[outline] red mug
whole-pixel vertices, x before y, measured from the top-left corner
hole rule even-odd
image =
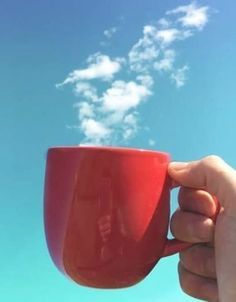
[[[47,243],[50,254],[56,266],[66,275],[78,283],[83,285],[100,288],[119,288],[133,285],[145,278],[153,268],[160,258],[177,253],[191,244],[172,239],[167,239],[170,211],[170,196],[171,182],[167,174],[167,167],[171,157],[167,153],[148,150],[111,147],[100,147],[80,146],[78,147],[56,147],[48,149],[45,182],[44,208],[45,230]]]

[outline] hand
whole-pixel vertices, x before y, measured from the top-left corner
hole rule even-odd
[[[181,288],[188,294],[196,298],[212,302],[218,301],[223,302],[231,302],[236,301],[236,172],[221,159],[215,156],[210,156],[201,160],[187,163],[170,163],[169,168],[169,173],[175,183],[181,186],[179,194],[179,202],[180,208],[175,213],[172,218],[171,225],[172,232],[176,238],[189,242],[196,243],[190,248],[180,253],[179,273]],[[212,196],[216,196],[222,207],[215,224],[211,218],[216,213],[216,205]]]

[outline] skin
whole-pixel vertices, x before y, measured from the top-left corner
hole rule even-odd
[[[180,186],[179,197],[179,208],[174,214],[171,221],[171,229],[175,237],[181,240],[193,243],[193,246],[181,252],[178,269],[179,273],[180,284],[184,292],[198,299],[211,302],[229,302],[236,301],[236,172],[220,158],[216,156],[209,156],[200,160],[186,163],[170,163],[168,170],[169,174],[173,180],[175,186]],[[215,222],[211,219],[216,213],[217,208],[215,200],[212,196],[216,196],[221,208]]]

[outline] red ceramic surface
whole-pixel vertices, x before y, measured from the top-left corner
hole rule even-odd
[[[167,240],[170,206],[169,202],[170,188],[170,182],[167,175],[167,166],[170,159],[168,154],[154,151],[120,148],[98,147],[55,147],[48,150],[45,183],[44,211],[46,236],[49,252],[54,262],[61,271],[78,283],[83,285],[102,288],[116,288],[130,286],[142,280],[152,269],[160,258],[174,253],[187,246],[188,244],[173,240]]]

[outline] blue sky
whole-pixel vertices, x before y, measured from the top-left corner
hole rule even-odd
[[[178,255],[162,259],[151,274],[137,286],[122,290],[110,291],[89,289],[75,284],[59,273],[50,260],[45,243],[43,225],[43,187],[46,149],[55,145],[75,145],[83,143],[96,143],[122,145],[168,151],[174,160],[191,160],[213,153],[221,156],[231,165],[236,166],[235,147],[236,88],[235,81],[236,52],[235,15],[236,4],[232,1],[161,1],[152,0],[138,1],[96,1],[24,1],[2,0],[0,12],[0,67],[0,134],[1,146],[0,150],[1,166],[0,172],[1,190],[0,235],[1,240],[0,259],[0,298],[6,302],[50,301],[87,302],[125,301],[129,302],[150,301],[196,301],[183,293],[179,287],[177,271]],[[176,207],[175,197],[171,207]],[[197,16],[192,13],[199,8]]]

